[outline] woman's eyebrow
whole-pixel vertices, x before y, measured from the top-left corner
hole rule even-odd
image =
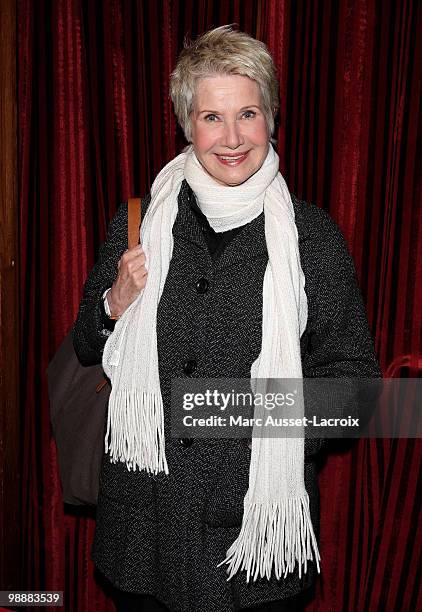
[[[252,105],[247,105],[240,108],[239,111],[240,112],[247,109],[256,108],[261,111],[261,107],[260,106],[255,104],[250,104]],[[205,109],[204,110],[200,110],[199,109],[198,114],[206,113],[219,114],[223,111],[212,110],[210,109]]]
[[[252,108],[258,108],[256,109],[261,110],[261,108],[260,106],[255,104],[250,104],[252,105],[247,105],[241,108],[240,111]]]

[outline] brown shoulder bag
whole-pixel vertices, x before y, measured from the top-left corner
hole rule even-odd
[[[74,350],[70,331],[58,349],[48,367],[47,372],[51,419],[53,434],[56,442],[64,503],[76,505],[95,505],[97,501],[101,465],[104,449],[105,426],[110,389],[109,381],[105,379],[101,364],[85,367],[80,364]],[[128,245],[130,249],[139,242],[140,212],[140,198],[128,199]]]

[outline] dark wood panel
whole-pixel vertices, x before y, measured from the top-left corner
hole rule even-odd
[[[1,591],[19,587],[20,567],[20,547],[19,493],[20,477],[19,454],[19,311],[18,290],[19,274],[17,173],[16,96],[16,0],[1,0],[0,5],[0,204],[0,583]]]

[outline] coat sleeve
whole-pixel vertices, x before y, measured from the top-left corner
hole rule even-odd
[[[80,363],[85,366],[101,363],[103,350],[107,339],[111,332],[105,325],[102,303],[102,297],[106,289],[110,288],[117,276],[119,259],[128,246],[127,237],[127,226],[128,220],[127,203],[123,203],[119,208],[109,227],[106,242],[100,247],[98,260],[89,274],[83,289],[83,294],[76,321],[72,330],[74,348]],[[146,213],[150,198],[148,197],[142,200],[142,216]]]
[[[318,237],[312,237],[308,249],[308,268],[305,272],[305,278],[313,275],[312,293],[308,298],[308,303],[312,301],[309,311],[307,334],[307,348],[303,361],[303,375],[310,378],[323,377],[337,378],[348,377],[372,378],[381,376],[366,315],[365,308],[357,281],[354,265],[343,236],[335,223],[325,212],[319,209]]]
[[[305,282],[309,285],[308,302],[308,324],[304,335],[306,346],[302,356],[303,376],[307,378],[379,378],[381,374],[377,360],[363,302],[357,280],[353,261],[343,236],[334,221],[322,210],[312,206],[312,229],[310,238],[304,243],[301,257],[305,275]],[[306,441],[307,455],[316,453],[323,447],[327,446],[327,440],[311,439]],[[363,406],[360,401],[359,409]]]

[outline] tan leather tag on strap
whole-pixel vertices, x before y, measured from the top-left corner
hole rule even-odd
[[[96,389],[96,393],[100,393],[102,390],[107,384],[107,380],[104,378],[97,384]]]
[[[141,220],[141,198],[130,198],[128,201],[128,249],[132,248],[139,243],[139,235]]]

